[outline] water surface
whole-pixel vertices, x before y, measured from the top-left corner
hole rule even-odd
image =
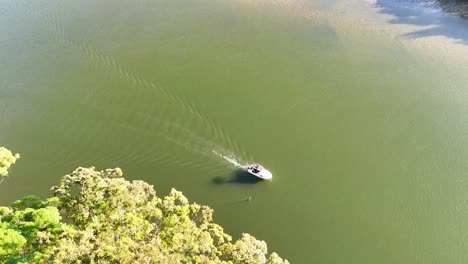
[[[159,194],[166,195],[172,186],[182,191],[192,200],[215,208],[215,220],[237,238],[243,231],[267,241],[270,249],[296,263],[466,263],[467,207],[466,161],[468,157],[467,117],[468,23],[446,15],[420,2],[370,1],[309,1],[139,0],[135,1],[1,0],[0,5],[0,143],[23,155],[10,177],[0,185],[0,201],[5,204],[32,192],[47,198],[50,186],[57,183],[60,177],[78,166],[95,166],[100,169],[120,166],[128,179],[142,179],[154,184]],[[253,161],[260,162],[273,172],[273,182],[255,182],[238,172],[237,167]],[[251,202],[242,201],[251,195]]]

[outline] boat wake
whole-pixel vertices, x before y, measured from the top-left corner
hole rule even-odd
[[[241,160],[232,153],[226,154],[219,153],[219,152],[215,150],[211,151],[217,156],[223,159],[228,163],[235,167],[240,168],[245,168],[247,167],[249,163],[245,161]]]
[[[250,159],[247,152],[242,149],[227,133],[222,127],[210,119],[189,99],[173,90],[163,86],[155,78],[149,79],[139,73],[129,70],[126,65],[121,63],[114,57],[103,53],[87,42],[73,39],[67,33],[66,29],[61,22],[63,14],[53,12],[49,12],[45,9],[38,9],[30,14],[44,19],[51,31],[51,38],[60,48],[70,48],[79,52],[86,57],[93,69],[102,71],[110,78],[125,82],[130,87],[134,89],[133,95],[135,99],[143,100],[148,98],[159,99],[160,104],[150,104],[152,109],[140,108],[125,109],[126,124],[123,128],[120,123],[116,125],[131,133],[154,140],[156,135],[171,145],[161,142],[156,146],[142,146],[139,152],[128,152],[118,157],[118,161],[130,159],[142,162],[156,161],[160,164],[175,166],[202,166],[202,164],[176,158],[174,145],[185,150],[212,158],[209,163],[213,163],[212,159],[216,159],[216,166],[220,166],[220,159],[235,167],[245,167],[248,162],[241,161],[238,156],[246,157]],[[86,98],[92,102],[96,97],[111,98],[111,90],[101,89],[97,95],[93,89]],[[180,125],[174,116],[167,114],[175,112],[182,114],[191,121]],[[195,126],[206,128],[204,136],[193,131]],[[157,153],[159,148],[166,148],[165,154],[156,158],[152,153]],[[97,107],[115,103],[114,101],[101,101]],[[187,127],[187,123],[195,125]],[[96,109],[97,113],[103,109]],[[158,133],[158,131],[167,133]]]

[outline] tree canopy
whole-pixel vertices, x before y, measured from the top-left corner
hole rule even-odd
[[[244,233],[239,240],[235,241],[218,225],[213,222],[213,210],[207,206],[192,203],[180,192],[174,189],[166,196],[159,199],[152,185],[142,181],[127,181],[122,177],[123,173],[119,168],[97,171],[92,167],[78,169],[63,177],[58,185],[53,187],[54,197],[42,200],[34,196],[27,196],[8,207],[0,207],[0,262],[11,263],[231,263],[280,264],[289,262],[279,257],[276,253],[268,254],[266,243]]]
[[[18,154],[14,154],[9,150],[3,147],[0,147],[0,177],[4,177],[7,176],[10,168],[16,161],[21,156]]]

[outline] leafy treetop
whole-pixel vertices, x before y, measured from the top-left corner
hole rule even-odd
[[[8,175],[9,168],[16,162],[16,160],[20,158],[20,155],[18,154],[14,154],[9,150],[3,147],[0,147],[0,177],[4,177]]]
[[[281,264],[290,262],[279,257],[276,253],[268,254],[266,243],[244,233],[241,239],[234,241],[221,227],[213,222],[213,210],[207,206],[192,203],[180,192],[174,189],[165,198],[158,198],[153,186],[143,181],[126,181],[120,168],[98,171],[92,168],[79,168],[70,174],[63,177],[58,185],[53,187],[55,197],[43,201],[34,196],[28,196],[14,203],[9,207],[0,207],[0,262],[13,263],[27,262],[32,263],[222,263]]]

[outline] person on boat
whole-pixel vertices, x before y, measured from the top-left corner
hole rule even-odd
[[[253,165],[252,169],[254,173],[259,173],[259,166],[260,165],[256,164],[254,165]]]

